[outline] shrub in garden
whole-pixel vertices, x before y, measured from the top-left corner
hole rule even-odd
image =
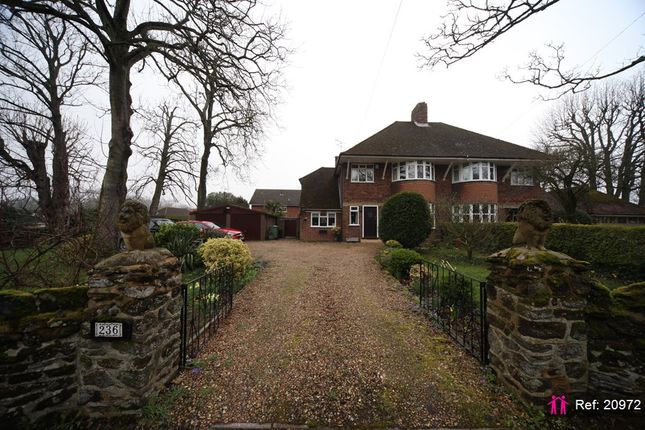
[[[390,248],[401,248],[403,247],[400,242],[399,242],[396,240],[389,240],[385,242],[385,245]]]
[[[413,248],[425,241],[431,232],[432,226],[432,221],[428,203],[421,194],[412,192],[400,192],[389,198],[384,205],[382,210],[379,228],[380,237],[384,243],[390,240],[396,240],[402,245],[407,248]]]
[[[383,251],[380,259],[381,263],[391,275],[398,279],[407,279],[409,276],[411,267],[426,260],[423,256],[417,252],[413,250],[401,248],[395,248],[393,249],[388,249]]]
[[[202,240],[200,230],[198,227],[188,224],[162,224],[159,231],[154,236],[155,246],[162,247],[167,249],[180,260],[182,271],[192,270],[201,265],[201,260],[196,251]]]
[[[244,276],[252,261],[252,257],[248,247],[243,241],[226,238],[219,238],[217,239],[209,239],[198,248],[198,252],[202,259],[208,271],[215,271],[226,266],[231,266],[233,270],[235,279],[237,281],[241,280]]]

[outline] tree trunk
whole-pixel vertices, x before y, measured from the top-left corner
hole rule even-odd
[[[64,130],[61,112],[60,111],[60,105],[52,106],[53,143],[52,146],[53,155],[52,162],[52,189],[51,193],[52,211],[52,224],[50,228],[55,231],[61,233],[65,230],[69,214],[69,200],[70,196],[69,183],[69,158],[66,135]],[[56,95],[52,100],[59,100]]]
[[[642,159],[642,162],[640,176],[640,184],[638,196],[639,196],[638,205],[642,207],[645,207],[645,154]]]
[[[207,129],[205,126],[204,137],[203,143],[204,151],[201,158],[199,180],[197,194],[197,208],[201,209],[205,208],[206,204],[207,192],[207,180],[209,160],[210,156],[211,145],[211,138],[210,133],[206,131]]]
[[[160,163],[157,177],[155,181],[155,188],[153,196],[150,205],[149,210],[149,214],[152,216],[156,215],[159,207],[160,200],[164,187],[165,180],[166,176],[166,171],[168,167],[168,163],[169,155],[168,155],[170,144],[170,138],[167,134],[166,137],[160,158]]]
[[[129,78],[130,66],[127,61],[127,47],[113,47],[109,73],[109,86],[111,117],[111,136],[107,164],[101,188],[95,243],[112,248],[116,248],[118,237],[118,231],[116,225],[119,210],[126,197],[127,170],[128,160],[132,152],[131,147],[132,131],[130,127],[130,119],[132,113],[130,91],[131,83]]]

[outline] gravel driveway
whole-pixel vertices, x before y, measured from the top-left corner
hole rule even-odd
[[[464,352],[424,318],[415,313],[415,300],[381,270],[373,258],[382,245],[378,243],[308,243],[291,240],[248,243],[254,256],[269,263],[253,282],[237,295],[232,313],[199,357],[199,369],[184,372],[175,382],[183,391],[171,412],[171,426],[207,429],[216,423],[286,423],[316,426],[369,427],[490,427],[516,425],[524,419],[520,407],[486,381],[477,361]]]

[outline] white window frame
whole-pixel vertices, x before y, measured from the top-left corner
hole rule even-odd
[[[526,167],[519,167],[511,169],[511,179],[510,184],[513,186],[534,186],[533,176],[530,168]]]
[[[375,173],[375,169],[374,164],[351,164],[351,168],[350,177],[352,183],[374,183]],[[360,180],[361,169],[364,170],[365,180]],[[368,180],[369,172],[371,172],[371,180]],[[353,173],[356,172],[356,175]]]
[[[351,226],[360,226],[360,207],[358,206],[350,206],[349,209],[349,221],[348,225]],[[352,223],[352,215],[356,213],[356,223]]]
[[[428,202],[428,205],[431,216],[432,222],[432,229],[434,230],[436,227],[435,205],[433,202],[432,202]]]
[[[452,167],[452,183],[471,182],[484,182],[488,181],[497,182],[497,169],[494,162],[479,161],[477,162],[472,162],[468,163],[456,164]],[[478,178],[474,179],[475,175]]]
[[[331,228],[336,227],[336,219],[337,219],[335,211],[312,211],[310,217],[310,227],[315,228]],[[331,226],[329,223],[329,214],[333,214],[334,223]],[[324,218],[327,225],[320,225],[320,220]],[[318,220],[318,225],[314,225],[314,215]]]
[[[378,205],[363,205],[361,210],[362,220],[364,220],[364,212],[366,207],[370,207],[368,208],[375,207],[376,209],[376,238],[379,238],[379,221],[380,223],[379,214],[379,209]],[[361,238],[365,238],[364,230],[365,224],[366,223],[362,223],[361,234]]]
[[[486,223],[497,222],[497,214],[498,216],[497,204],[483,203],[476,203],[472,204],[460,204],[452,206],[452,222],[479,222]]]
[[[410,161],[392,162],[392,182],[411,180],[435,180],[435,170],[434,165],[431,161],[425,160],[414,160]],[[419,177],[419,168],[421,168],[422,177]],[[414,177],[409,177],[409,172],[413,172]]]

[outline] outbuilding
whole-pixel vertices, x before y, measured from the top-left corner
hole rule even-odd
[[[237,229],[243,231],[246,240],[265,240],[271,227],[278,224],[278,220],[275,216],[262,212],[242,207],[231,205],[225,205],[221,206],[191,211],[190,214],[191,219],[203,221],[210,221],[222,227]]]

